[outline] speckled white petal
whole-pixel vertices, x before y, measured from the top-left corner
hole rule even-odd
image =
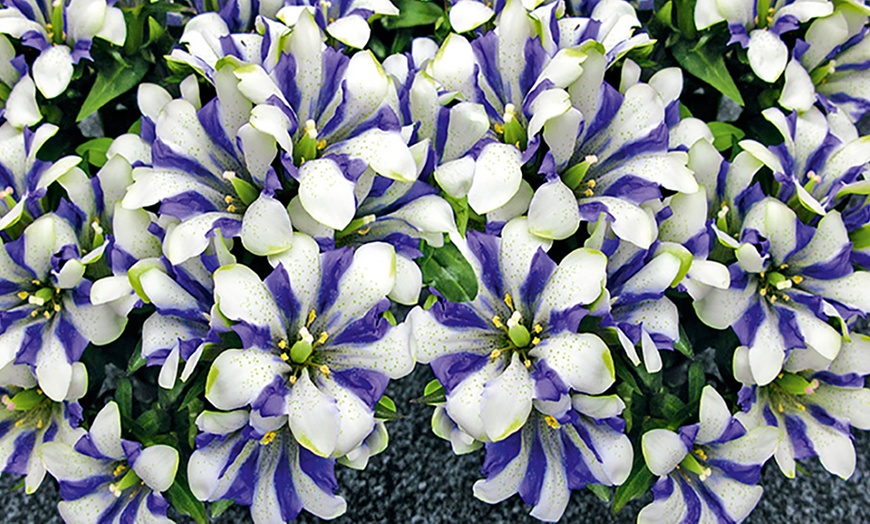
[[[294,487],[302,505],[307,511],[318,517],[325,519],[333,519],[343,514],[346,510],[346,501],[341,497],[322,491],[320,487],[315,484],[313,480],[304,473],[298,465],[298,458],[296,463],[291,470],[293,477]]]
[[[829,362],[835,359],[840,350],[842,342],[842,336],[838,331],[825,322],[821,320],[813,314],[804,309],[794,309],[795,319],[806,344]]]
[[[525,476],[529,457],[529,442],[524,438],[520,450],[516,457],[511,460],[498,475],[476,481],[473,487],[474,497],[491,504],[501,502],[517,492]]]
[[[831,211],[821,218],[817,225],[812,238],[806,246],[789,259],[789,265],[798,268],[804,268],[811,265],[825,263],[840,255],[841,251],[848,249],[849,239],[848,233],[839,212]]]
[[[293,292],[304,308],[312,307],[320,284],[321,274],[319,246],[314,239],[304,233],[294,232],[291,248],[270,258],[270,263],[274,266],[281,264],[287,273]]]
[[[578,334],[569,332],[563,332],[546,339],[531,351],[530,355],[545,361],[548,366],[553,369],[566,384],[575,391],[590,394],[598,394],[607,390],[614,382],[615,378],[613,361],[607,346],[598,336],[587,333]]]
[[[165,389],[171,389],[174,387],[177,377],[179,360],[180,356],[178,347],[173,347],[160,369],[160,372],[158,376],[158,385]]]
[[[5,104],[5,117],[10,124],[19,128],[36,124],[42,119],[36,100],[36,95],[35,84],[29,75],[24,75],[14,86]]]
[[[718,497],[727,515],[736,522],[742,522],[756,506],[763,493],[763,487],[744,484],[725,475],[713,474],[704,481],[705,486]]]
[[[331,457],[336,449],[341,428],[339,409],[335,399],[317,388],[310,378],[306,367],[293,385],[287,399],[287,408],[289,425],[294,437],[300,445],[321,457]]]
[[[178,265],[204,252],[208,246],[210,241],[208,234],[215,227],[215,223],[224,219],[239,220],[240,216],[227,213],[212,212],[196,216],[181,223],[166,234],[163,247],[164,253],[172,264]]]
[[[552,152],[557,169],[563,168],[570,159],[574,152],[580,127],[583,122],[583,114],[578,110],[572,107],[563,113],[548,120],[543,130],[542,136]]]
[[[360,318],[376,304],[387,296],[392,290],[396,280],[396,257],[394,248],[389,244],[381,242],[373,242],[357,248],[352,262],[338,284],[338,296],[328,311],[317,312],[326,318],[329,329],[340,329],[348,323]]]
[[[496,143],[491,143],[482,150],[476,161],[473,181],[467,195],[469,206],[476,212],[480,214],[488,213],[505,204],[516,194],[522,180],[521,161],[521,153],[517,148],[511,145]]]
[[[175,480],[175,475],[179,465],[179,454],[177,450],[167,445],[153,445],[142,449],[135,462],[130,465],[141,480],[153,490],[159,492],[167,490]]]
[[[440,165],[435,169],[434,176],[438,184],[447,194],[456,198],[461,198],[467,195],[472,183],[475,169],[475,160],[469,156],[465,156],[458,159],[447,162]]]
[[[529,205],[528,218],[529,230],[536,235],[555,240],[562,240],[568,238],[576,232],[580,224],[580,215],[575,195],[559,178],[546,182],[536,190]]]
[[[644,459],[650,471],[655,475],[668,475],[683,459],[688,454],[689,450],[677,433],[666,429],[654,429],[644,433],[641,445]]]
[[[66,398],[72,377],[72,368],[67,359],[63,346],[52,331],[43,332],[43,336],[48,336],[50,340],[44,341],[38,353],[35,372],[40,387],[50,399],[59,402]]]
[[[812,443],[813,448],[818,455],[822,465],[828,471],[844,479],[849,479],[854,472],[856,465],[856,454],[850,434],[845,434],[830,426],[824,425],[813,419],[808,413],[801,413],[800,417],[806,424],[806,434]]]
[[[271,294],[255,272],[248,267],[238,264],[221,267],[214,274],[215,287],[214,289],[215,299],[222,313],[231,320],[238,321],[243,320],[256,326],[269,326],[273,337],[285,336],[285,330],[280,312]]]
[[[768,83],[774,83],[785,70],[788,59],[788,48],[779,38],[770,31],[757,29],[750,32],[748,55],[750,65],[754,73],[762,80]]]
[[[535,316],[535,322],[548,322],[550,313],[553,309],[564,309],[572,307],[578,304],[589,304],[596,300],[601,293],[606,279],[607,257],[599,251],[585,248],[579,248],[568,254],[560,263],[546,284],[541,295],[541,301]]]
[[[587,202],[599,202],[605,205],[608,213],[612,216],[611,227],[616,235],[642,249],[648,249],[657,236],[657,226],[655,220],[642,208],[624,200],[612,197],[598,197],[587,199],[582,199],[581,204]]]
[[[785,356],[784,342],[778,328],[776,317],[772,316],[770,309],[767,309],[764,319],[758,329],[753,344],[749,347],[748,356],[750,369],[755,383],[762,386],[768,384],[774,380],[781,371]]]
[[[326,27],[326,32],[335,39],[352,48],[359,49],[364,48],[369,39],[371,33],[371,29],[368,23],[363,17],[355,15],[349,15],[338,19],[331,23]]]
[[[487,381],[482,392],[480,405],[483,428],[488,440],[494,442],[502,440],[512,434],[524,425],[531,411],[534,392],[534,381],[518,355],[514,354],[510,363],[502,373]]]
[[[718,439],[727,428],[732,418],[731,412],[720,394],[711,386],[705,386],[703,389],[700,404],[700,425],[699,430],[696,436],[696,441],[702,443],[710,442]]]
[[[171,277],[157,266],[146,270],[139,275],[139,283],[146,296],[158,309],[175,310],[196,310],[200,307],[194,298]]]
[[[488,353],[503,346],[503,334],[494,329],[467,328],[459,329],[446,326],[437,322],[432,314],[418,307],[410,312],[406,321],[412,324],[415,338],[417,342],[417,358],[420,363],[427,364],[438,357],[463,351],[475,353]]]
[[[862,271],[856,271],[846,276],[833,280],[821,280],[806,278],[802,281],[801,287],[824,297],[841,303],[853,308],[866,312],[870,311],[870,295],[865,291],[870,288],[870,272]]]
[[[299,169],[299,197],[303,207],[315,220],[335,230],[342,230],[350,223],[356,212],[356,200],[354,194],[355,184],[343,176],[336,162],[328,159],[319,159],[305,162]]]
[[[287,250],[292,246],[293,232],[290,218],[284,206],[273,197],[262,194],[246,208],[242,223],[241,240],[244,247],[250,252],[256,255],[263,256],[272,255]]]
[[[462,94],[466,100],[473,100],[475,81],[475,67],[474,52],[468,40],[458,34],[452,33],[446,38],[427,69],[435,80],[440,83],[444,90],[457,91]]]
[[[217,409],[228,410],[236,409],[248,405],[256,399],[264,387],[271,383],[276,375],[288,372],[290,368],[276,356],[258,349],[241,350],[231,349],[220,354],[215,360],[209,372],[205,392],[206,397]]]
[[[283,150],[289,152],[293,151],[292,141],[288,131],[290,127],[290,121],[287,115],[279,107],[267,103],[256,105],[250,112],[250,124],[253,128],[274,138],[277,143],[280,144]]]
[[[127,323],[127,318],[116,313],[111,304],[106,304],[95,306],[85,305],[77,306],[71,296],[64,296],[63,307],[70,320],[78,332],[91,342],[97,345],[104,345],[114,341],[121,335]]]
[[[548,251],[553,241],[537,236],[529,232],[528,221],[525,217],[519,217],[508,222],[503,228],[499,254],[499,262],[507,291],[516,297],[520,296],[519,291],[528,274],[533,258],[538,249]]]
[[[377,341],[363,345],[331,346],[324,356],[324,362],[331,368],[341,369],[356,368],[366,369],[382,373],[393,379],[399,379],[409,374],[414,369],[415,363],[416,343],[413,337],[411,321],[406,321],[390,329],[384,337]]]
[[[726,329],[739,319],[749,306],[757,287],[751,281],[748,287],[741,289],[713,289],[700,300],[693,302],[694,309],[701,321],[711,327],[718,329]]]
[[[562,447],[557,432],[548,432],[542,436],[544,453],[547,461],[547,466],[544,472],[539,499],[530,512],[531,516],[546,522],[556,522],[562,517],[569,501],[570,493],[563,464]]]
[[[422,286],[422,273],[418,265],[413,261],[403,255],[396,254],[396,282],[388,297],[398,303],[411,306],[417,304]]]
[[[484,108],[481,104],[470,102],[461,102],[450,108],[446,137],[444,141],[443,148],[439,153],[442,162],[447,162],[467,153],[471,147],[486,135],[490,128],[490,120]]]
[[[127,36],[126,25],[123,11],[117,7],[106,7],[105,15],[102,26],[93,36],[100,38],[120,47],[124,45]]]
[[[800,113],[806,111],[812,107],[816,98],[815,91],[815,87],[808,73],[797,60],[792,59],[785,68],[785,83],[779,99],[780,106],[790,110],[795,110]]]
[[[622,146],[631,142],[642,139],[664,122],[664,108],[661,98],[654,88],[646,84],[636,84],[627,90],[622,104],[604,133],[594,140],[596,142],[601,141],[602,145],[606,144],[598,155],[600,161],[606,160]],[[588,119],[592,116],[584,114]]]
[[[73,67],[70,49],[65,45],[49,47],[39,55],[33,65],[33,78],[38,89],[47,99],[53,99],[65,91],[68,86],[73,74]]]
[[[99,451],[104,455],[117,459],[123,458],[124,454],[121,444],[121,425],[119,408],[115,402],[109,402],[100,411],[95,418],[90,428],[89,433],[93,442]]]
[[[456,33],[463,33],[474,29],[485,23],[494,16],[494,12],[491,8],[484,4],[473,0],[461,0],[452,6],[449,11],[449,18],[451,26]]]
[[[481,369],[471,374],[449,392],[446,399],[445,408],[448,414],[462,430],[477,440],[483,441],[487,439],[482,418],[481,400],[485,385],[488,380],[498,375],[501,364],[497,362],[489,362]]]
[[[338,436],[333,453],[334,456],[343,456],[359,446],[374,429],[375,425],[374,412],[357,396],[350,390],[340,386],[334,381],[324,381],[324,391],[333,398],[338,409],[339,427]]]
[[[338,144],[332,150],[362,159],[379,175],[395,180],[406,182],[413,182],[417,177],[416,163],[410,150],[398,131],[385,131],[378,129],[371,129]]]

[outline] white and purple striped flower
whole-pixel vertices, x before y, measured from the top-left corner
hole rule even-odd
[[[66,522],[116,522],[171,523],[166,514],[168,504],[161,494],[173,484],[179,463],[178,451],[167,445],[152,445],[143,447],[140,443],[121,438],[120,412],[116,403],[110,401],[97,415],[88,432],[80,437],[73,446],[59,442],[50,442],[43,445],[39,452],[48,472],[57,479],[63,501],[58,504],[59,513]]]
[[[114,1],[100,0],[71,0],[67,2],[49,2],[45,0],[9,0],[2,3],[5,7],[0,13],[0,32],[20,40],[23,45],[34,48],[40,52],[32,66],[33,79],[37,88],[48,99],[55,98],[64,92],[72,79],[74,67],[82,59],[91,60],[90,50],[95,37],[117,46],[124,46],[127,29],[123,13],[120,8],[114,6]]]
[[[748,428],[771,426],[780,428],[786,436],[774,455],[783,474],[790,478],[795,476],[796,461],[817,456],[825,469],[845,479],[851,477],[855,469],[856,459],[850,428],[870,429],[870,391],[864,387],[866,375],[870,374],[870,337],[860,333],[852,333],[850,341],[845,341],[833,363],[807,350],[794,350],[784,366],[785,370],[770,385],[745,387],[740,392],[740,404],[743,412],[736,415]]]
[[[232,410],[251,406],[253,426],[262,433],[288,426],[299,444],[320,457],[343,457],[358,449],[375,428],[374,409],[390,379],[403,377],[413,369],[414,361],[409,324],[391,325],[386,296],[393,288],[396,276],[395,253],[391,245],[378,242],[321,253],[314,239],[296,232],[293,247],[279,260],[276,268],[263,281],[249,268],[239,264],[225,266],[215,272],[215,302],[241,339],[243,349],[227,349],[216,358],[208,374],[205,396],[217,409]]]
[[[762,467],[775,451],[782,437],[779,429],[767,427],[748,430],[731,414],[725,401],[710,385],[703,389],[700,405],[699,423],[683,427],[676,431],[668,429],[652,429],[642,436],[643,455],[649,470],[660,478],[651,489],[656,500],[640,511],[637,522],[644,524],[667,522],[679,522],[695,524],[702,522],[740,522],[746,518],[761,498],[763,490],[758,484]]]

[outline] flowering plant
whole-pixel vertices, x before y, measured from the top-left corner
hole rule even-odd
[[[20,477],[27,495],[56,481],[61,518],[70,523],[209,521],[233,506],[245,507],[256,524],[286,523],[305,512],[327,520],[351,512],[338,479],[389,457],[389,434],[411,410],[431,410],[431,431],[459,455],[480,453],[483,477],[465,488],[489,505],[518,495],[535,519],[558,522],[572,503],[572,493],[594,494],[617,513],[633,500],[637,522],[740,522],[764,496],[763,467],[793,478],[808,458],[845,480],[857,469],[851,428],[870,429],[870,182],[869,7],[861,0],[497,0],[218,1],[4,0],[0,19],[0,472]],[[393,400],[397,383],[420,385],[411,403]]]

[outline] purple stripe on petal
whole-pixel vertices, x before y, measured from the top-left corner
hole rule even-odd
[[[865,377],[855,373],[851,373],[844,375],[837,375],[828,371],[822,371],[813,375],[813,377],[828,384],[840,387],[857,388],[861,388],[865,386]]]
[[[521,93],[527,93],[531,90],[532,86],[539,77],[545,63],[550,60],[540,41],[537,37],[527,39],[524,46],[524,52],[525,66],[520,74],[519,81],[520,89]],[[525,100],[523,110],[529,115]]]
[[[481,266],[481,271],[480,278],[483,283],[491,293],[497,297],[502,297],[504,294],[504,288],[503,279],[499,262],[499,241],[497,237],[472,230],[467,233],[467,243],[470,250],[478,260]]]
[[[121,446],[124,453],[127,461],[130,466],[133,466],[138,459],[141,453],[142,447],[140,443],[123,439],[121,441]]]
[[[168,509],[168,503],[160,493],[150,492],[146,500],[146,507],[152,514],[161,517],[165,517]]]
[[[716,521],[720,524],[736,524],[736,521],[729,516],[720,498],[707,487],[706,483],[702,481],[695,484],[695,491],[699,496],[708,509],[714,516]]]
[[[603,214],[608,221],[615,221],[614,217],[610,214],[606,204],[599,202],[583,202],[579,204],[579,212],[583,221],[588,222],[597,222],[602,214]]]
[[[779,36],[785,33],[798,29],[800,26],[800,21],[795,15],[788,14],[780,16],[768,30],[774,35]]]
[[[42,437],[42,442],[49,442],[53,441],[58,432],[59,427],[55,420],[52,420],[49,426],[46,430]]]
[[[213,179],[214,175],[197,161],[179,154],[161,140],[161,139],[157,138],[153,141],[151,150],[152,156],[152,162],[155,167],[161,167],[173,169],[177,169],[181,171],[206,180]]]
[[[767,313],[760,300],[756,299],[754,302],[732,326],[732,328],[742,344],[748,346],[752,346],[759,328],[767,319]]]
[[[553,401],[558,401],[563,395],[568,393],[569,388],[564,382],[556,371],[549,367],[545,359],[537,362],[534,370],[531,374],[531,378],[535,381],[535,393],[534,397],[536,400]]]
[[[696,524],[700,521],[700,517],[702,512],[701,501],[698,495],[685,479],[684,480],[681,476],[677,478],[682,496],[686,507],[686,514],[680,524]]]
[[[438,380],[445,388],[448,394],[469,375],[478,371],[484,367],[489,361],[489,355],[481,355],[470,353],[457,353],[436,358],[430,364],[433,372]]]
[[[850,274],[854,271],[853,270],[850,257],[852,249],[852,243],[850,242],[841,247],[838,253],[832,258],[824,262],[813,264],[802,269],[801,274],[806,277],[825,280],[830,280],[840,278]]]
[[[69,501],[76,500],[92,493],[101,485],[112,481],[113,477],[107,474],[84,478],[79,480],[59,480],[60,494],[63,500]]]
[[[589,431],[583,423],[581,423],[579,417],[573,425],[578,435],[594,456],[596,461],[603,464],[603,459],[598,450],[594,440],[592,438]],[[573,414],[575,412],[568,410]]]
[[[786,430],[793,446],[795,459],[803,459],[816,456],[816,454],[813,443],[806,433],[806,423],[801,419],[795,416],[785,415],[785,424]]]
[[[834,428],[844,434],[849,435],[851,434],[850,430],[850,426],[848,422],[840,420],[832,416],[822,407],[816,404],[809,404],[807,407],[809,413],[821,424]]]
[[[282,264],[279,264],[264,280],[265,285],[271,294],[274,301],[281,311],[286,320],[288,325],[293,325],[299,316],[301,309],[301,304],[295,295],[288,275]]]
[[[14,442],[12,451],[7,460],[3,472],[23,475],[27,474],[27,465],[34,447],[36,440],[36,432],[24,432],[17,436]]]
[[[143,490],[138,490],[125,505],[119,517],[119,524],[135,524],[138,511],[140,504],[140,500],[143,494]]]
[[[762,415],[764,419],[766,424],[770,426],[777,427],[779,426],[778,420],[771,409],[769,405],[764,405],[762,411]]]
[[[747,431],[743,424],[737,418],[731,418],[728,425],[720,436],[715,440],[710,443],[726,443],[746,435]]]
[[[74,450],[84,455],[97,459],[105,459],[110,460],[115,458],[103,454],[97,446],[89,432],[78,439],[73,447]]]
[[[587,121],[591,121],[586,134],[584,142],[587,142],[602,130],[613,118],[622,104],[623,100],[623,95],[609,84],[605,82],[601,86],[599,104],[597,112],[593,119],[592,115],[584,115]]]
[[[588,310],[580,304],[574,306],[564,309],[558,309],[551,310],[547,326],[547,331],[551,336],[559,333],[565,331],[576,333],[583,318],[588,314]]]
[[[429,311],[437,322],[447,327],[460,328],[469,328],[490,329],[490,325],[483,319],[479,315],[475,310],[466,304],[460,303],[453,303],[442,298],[432,306]]]
[[[277,463],[273,477],[273,482],[282,518],[286,523],[296,518],[302,509],[302,504],[295,490],[290,467],[290,458],[287,454],[286,446],[282,446],[282,450]]]
[[[43,344],[43,333],[46,323],[37,323],[31,325],[26,328],[23,340],[21,346],[16,354],[15,364],[27,364],[34,367],[36,366],[37,356]]]
[[[390,323],[381,315],[389,309],[390,303],[388,299],[384,299],[369,310],[363,318],[351,322],[340,332],[334,337],[330,343],[332,345],[355,344],[371,344],[381,340],[392,327]]]
[[[221,211],[216,205],[198,192],[194,191],[188,191],[163,199],[160,204],[159,213],[162,215],[168,215],[183,220],[201,215],[207,213]]]
[[[36,275],[33,269],[28,266],[25,259],[25,236],[22,236],[13,241],[5,243],[4,246],[8,254],[15,264],[27,270],[34,276],[39,278],[43,275]]]
[[[3,438],[13,426],[14,425],[14,421],[9,420],[5,420],[1,422],[0,423],[0,438]]]
[[[796,320],[794,311],[788,308],[774,306],[773,308],[778,318],[778,328],[783,340],[785,349],[802,348],[806,347],[805,341]]]
[[[60,315],[56,325],[55,336],[60,340],[65,352],[68,362],[71,363],[78,362],[81,356],[88,344],[88,340],[80,334],[73,324],[67,319],[66,315]]]
[[[529,457],[526,473],[519,487],[518,492],[525,503],[531,506],[537,505],[540,499],[540,495],[547,466],[548,466],[546,456],[541,441],[537,432],[535,432],[530,446]]]
[[[233,330],[238,334],[241,339],[244,349],[253,349],[251,348],[267,349],[271,348],[273,343],[271,331],[268,326],[257,326],[243,320],[233,326]]]
[[[371,409],[374,409],[375,404],[381,399],[389,382],[389,377],[379,372],[357,368],[342,370],[334,370],[331,374],[339,386],[350,390]]]
[[[695,440],[699,429],[699,423],[681,427],[678,432],[679,436],[687,451],[690,451],[694,445]]]
[[[556,264],[547,254],[543,249],[539,247],[533,256],[528,273],[520,288],[521,301],[530,313],[535,311],[538,300],[544,288],[550,277],[556,268]]]
[[[674,483],[670,476],[663,476],[652,486],[651,490],[654,496],[654,500],[657,502],[668,498],[673,494],[674,488]]]
[[[353,260],[353,251],[349,248],[342,248],[326,252],[321,255],[321,260],[322,274],[317,303],[318,305],[318,312],[322,313],[328,310],[335,302],[338,296],[338,288],[340,280],[351,264]]]
[[[744,484],[751,485],[759,484],[761,472],[761,464],[741,464],[731,461],[713,458],[707,461],[708,464],[721,470],[728,476]]]
[[[335,476],[334,467],[335,459],[326,459],[318,456],[301,446],[298,448],[300,469],[323,491],[332,494],[339,487]]]
[[[581,489],[585,487],[587,483],[598,483],[598,480],[591,471],[582,454],[575,444],[569,437],[565,431],[560,431],[559,435],[562,441],[563,447],[563,458],[562,460],[565,470],[568,488],[572,490]]]
[[[491,31],[471,41],[471,44],[479,70],[479,74],[482,75],[486,82],[493,90],[496,98],[503,101],[506,99],[502,80],[498,63],[498,37],[495,33]],[[478,78],[477,73],[474,78]]]
[[[259,446],[255,446],[252,452],[239,469],[231,485],[222,498],[233,499],[237,504],[244,505],[250,505],[252,504],[258,478],[257,468],[259,455],[260,451]]]
[[[604,191],[603,196],[611,196],[638,205],[650,200],[661,198],[661,192],[658,184],[632,175],[627,175],[622,177]]]
[[[522,431],[516,431],[509,436],[497,442],[487,442],[485,445],[486,453],[481,471],[484,476],[488,479],[493,478],[503,471],[506,466],[518,456],[521,451],[522,437]]]

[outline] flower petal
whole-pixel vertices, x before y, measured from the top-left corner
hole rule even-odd
[[[261,194],[246,210],[242,221],[241,240],[244,247],[253,254],[261,256],[273,255],[289,249],[292,245],[293,233],[290,218],[284,206],[274,198]]]
[[[335,399],[320,390],[312,381],[306,367],[293,385],[287,399],[287,409],[289,425],[294,437],[299,444],[318,456],[327,458],[331,457],[336,449],[341,428],[339,409]]]
[[[479,214],[485,214],[505,204],[516,194],[522,180],[521,163],[521,152],[515,147],[507,144],[491,143],[484,148],[476,160],[474,178],[468,193],[468,202],[470,207]]]
[[[205,396],[217,409],[228,410],[236,409],[248,405],[253,402],[265,387],[273,381],[275,376],[289,371],[289,366],[272,354],[257,349],[243,350],[232,349],[222,352],[215,360],[209,372],[205,390]]]
[[[55,98],[65,91],[68,86],[73,74],[73,66],[70,49],[66,46],[51,46],[39,55],[33,65],[33,76],[37,89],[48,99]]]
[[[500,374],[486,382],[481,397],[480,406],[483,429],[489,441],[496,442],[508,437],[524,425],[532,409],[532,398],[534,394],[534,382],[518,354],[513,354],[511,361],[505,370]]]
[[[645,462],[650,471],[655,475],[662,476],[672,472],[688,453],[689,449],[678,434],[666,429],[653,429],[643,434],[641,446]]]
[[[563,332],[546,339],[531,351],[530,355],[545,361],[573,391],[590,394],[598,394],[607,390],[614,382],[615,378],[613,361],[607,346],[598,336],[587,333],[578,334],[569,332]]]
[[[314,219],[323,224],[336,230],[342,230],[350,223],[356,212],[356,200],[354,194],[355,184],[344,177],[336,162],[328,159],[320,159],[305,162],[299,169],[299,197],[303,207]]]

